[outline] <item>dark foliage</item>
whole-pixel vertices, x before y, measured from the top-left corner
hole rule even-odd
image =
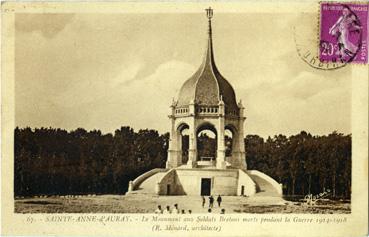
[[[164,167],[167,154],[168,134],[160,135],[154,130],[142,130],[135,132],[130,127],[122,127],[113,134],[103,134],[96,130],[88,132],[82,128],[70,132],[60,129],[44,128],[31,130],[31,128],[15,129],[15,176],[14,184],[15,196],[46,195],[59,194],[57,195],[72,194],[121,194],[127,192],[128,182],[139,175],[153,168]]]
[[[131,127],[122,127],[113,134],[102,134],[99,130],[87,131],[80,128],[70,132],[60,129],[47,128],[33,129],[29,128],[15,129],[15,176],[14,184],[15,196],[82,194],[122,194],[126,192],[128,187],[128,182],[143,173],[153,168],[164,167],[167,156],[169,134],[160,135],[156,130],[140,130],[136,133]],[[305,132],[289,137],[279,135],[265,140],[257,135],[248,135],[245,139],[248,169],[256,169],[269,175],[283,184],[284,193],[288,195],[297,195],[316,194],[330,190],[332,197],[339,197],[350,198],[351,188],[351,136],[334,132],[326,136],[313,136]],[[200,140],[199,145],[205,157],[215,154],[216,141],[203,135]],[[183,136],[183,145],[184,149],[183,154],[186,162],[188,154],[188,136]],[[230,154],[231,140],[226,137],[227,151]]]
[[[283,184],[283,190],[285,195],[295,195],[318,194],[324,192],[329,192],[331,198],[350,198],[351,190],[351,135],[345,135],[335,132],[332,133],[327,136],[313,136],[303,131],[299,134],[288,137],[280,135],[265,140],[257,135],[250,135],[246,136],[245,141],[248,169],[255,169],[263,172],[269,175],[279,182]]]

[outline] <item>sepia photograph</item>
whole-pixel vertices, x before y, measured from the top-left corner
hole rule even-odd
[[[27,213],[40,212],[170,212],[181,213],[194,212],[265,213],[272,212],[293,213],[350,213],[351,181],[350,68],[339,68],[334,76],[307,68],[297,55],[293,46],[288,50],[274,52],[273,48],[293,40],[281,33],[292,30],[278,14],[257,15],[253,14],[218,14],[210,6],[206,11],[193,14],[108,15],[56,14],[18,14],[15,19],[15,87],[14,174],[15,212]],[[275,22],[268,29],[260,29],[254,24],[259,21]],[[273,39],[273,45],[260,40],[266,31]]]
[[[294,223],[309,229],[307,223],[327,225],[329,230],[351,223],[358,217],[358,199],[367,197],[367,189],[358,189],[367,164],[367,127],[363,109],[367,102],[368,12],[368,4],[330,2],[291,6],[267,4],[236,4],[228,6],[210,2],[200,4],[167,6],[158,4],[49,4],[3,5],[3,13],[8,16],[3,23],[3,44],[8,50],[3,58],[2,97],[3,156],[7,165],[3,170],[3,204],[8,203],[5,211],[19,222],[38,230],[44,225],[63,224],[84,222],[99,223],[115,220],[123,228],[132,221],[133,229],[147,221],[154,222],[144,227],[146,235],[199,232],[205,236],[218,235],[239,236],[246,232],[229,232],[231,225],[264,225]],[[56,232],[44,229],[42,233],[57,234],[69,232]],[[281,233],[292,237],[292,229]],[[111,227],[107,235],[118,233]],[[77,232],[84,235],[91,232]]]

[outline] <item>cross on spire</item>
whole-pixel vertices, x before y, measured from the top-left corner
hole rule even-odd
[[[206,14],[208,19],[208,27],[209,41],[211,41],[212,35],[211,18],[212,20],[213,14],[213,10],[210,6],[209,8],[205,9],[206,10]]]
[[[206,11],[207,17],[210,21],[213,16],[213,10],[210,6],[209,8],[205,9]]]

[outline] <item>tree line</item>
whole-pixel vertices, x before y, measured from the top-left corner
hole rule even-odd
[[[273,138],[269,137],[265,140],[257,135],[247,135],[245,139],[246,152],[248,168],[261,171],[269,175],[279,182],[283,184],[283,191],[285,195],[296,195],[317,194],[325,192],[329,193],[331,197],[350,198],[351,192],[351,135],[345,135],[340,133],[334,132],[328,135],[320,136],[314,136],[304,131],[298,134],[288,137],[281,135],[274,136]]]
[[[131,127],[122,127],[113,133],[102,134],[99,130],[88,131],[80,128],[69,132],[63,129],[45,128],[17,128],[15,129],[14,183],[15,196],[50,195],[85,194],[124,194],[128,188],[128,182],[145,172],[154,168],[165,167],[168,145],[169,133],[160,134],[155,130],[144,129],[136,132]],[[351,135],[345,135],[335,132],[325,136],[313,136],[305,132],[288,137],[280,135],[265,139],[256,135],[247,135],[245,139],[245,145],[248,169],[256,169],[269,175],[283,184],[284,195],[298,195],[315,194],[326,191],[331,190],[332,196],[350,198],[351,184]],[[210,138],[202,135],[200,144],[208,150],[214,151],[216,143]],[[188,146],[187,141],[182,142]]]
[[[113,134],[103,134],[98,130],[88,131],[80,128],[70,132],[60,129],[47,128],[33,129],[29,128],[15,129],[15,175],[14,184],[15,196],[25,196],[45,194],[50,195],[81,194],[124,194],[128,188],[128,182],[146,171],[159,167],[165,167],[169,134],[159,135],[158,131],[146,129],[135,132],[131,127],[122,127]]]

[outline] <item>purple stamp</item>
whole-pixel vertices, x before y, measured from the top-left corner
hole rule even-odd
[[[369,5],[365,4],[344,3],[330,3],[321,3],[320,28],[320,46],[319,53],[320,61],[325,62],[333,62],[346,63],[350,62],[363,63],[368,63],[368,9]]]

